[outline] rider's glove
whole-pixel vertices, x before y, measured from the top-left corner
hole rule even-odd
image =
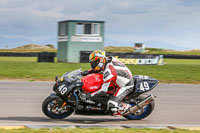
[[[82,74],[80,75],[84,76],[88,75],[90,72],[87,70],[80,73]]]

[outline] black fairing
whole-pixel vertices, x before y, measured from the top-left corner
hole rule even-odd
[[[135,86],[134,87],[134,95],[139,95],[146,92],[150,91],[155,87],[156,87],[159,82],[159,81],[151,77],[142,75],[136,75],[133,77]]]
[[[71,90],[77,85],[73,82],[70,82],[65,81],[58,83],[58,86],[56,83],[53,88],[53,89],[56,93],[57,94],[60,96],[65,97],[66,97],[70,94],[68,93],[72,91]],[[66,91],[62,91],[62,87],[63,89],[64,87],[68,90]],[[60,89],[58,88],[61,87]]]

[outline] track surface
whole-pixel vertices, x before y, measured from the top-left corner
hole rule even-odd
[[[43,114],[41,109],[41,105],[44,99],[52,92],[52,88],[53,82],[36,82],[14,81],[0,81],[0,125],[63,125],[92,124],[105,125],[103,124],[117,125],[121,124],[125,125],[129,124],[138,125],[179,125],[196,126],[200,126],[200,85],[176,84],[159,84],[151,93],[157,95],[155,110],[150,116],[143,120],[135,121],[128,121],[122,117],[102,116],[83,116],[73,115],[65,119],[61,120],[52,120],[48,118]]]

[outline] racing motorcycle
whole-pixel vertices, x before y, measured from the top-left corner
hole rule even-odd
[[[58,80],[58,75],[55,79],[56,82],[53,87],[54,94],[52,93],[43,101],[42,108],[44,114],[48,117],[54,119],[62,119],[67,117],[74,113],[81,115],[122,115],[120,114],[115,114],[107,107],[107,103],[109,99],[119,88],[115,84],[111,83],[106,94],[107,95],[90,97],[90,94],[100,88],[103,81],[103,74],[99,73],[90,74],[84,77],[81,76],[81,69],[73,71],[64,73]],[[152,94],[146,96],[146,92],[151,91],[155,87],[156,87],[159,81],[151,77],[142,75],[133,76],[134,84],[134,88],[132,92],[123,99],[123,102],[130,104],[131,106],[128,111],[124,114],[122,116],[129,120],[139,120],[144,118],[150,115],[154,109],[155,104],[154,101],[156,97]]]

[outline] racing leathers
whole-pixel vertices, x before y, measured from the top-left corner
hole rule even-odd
[[[119,112],[119,110],[121,114],[125,113],[129,107],[129,104],[126,104],[121,101],[133,90],[134,86],[134,85],[131,72],[130,71],[121,61],[114,57],[107,57],[105,67],[103,71],[103,79],[104,81],[100,89],[92,93],[91,92],[91,97],[93,97],[99,94],[104,94],[107,92],[110,85],[112,82],[118,89],[116,93],[109,99],[107,104],[110,109],[114,112]],[[93,72],[95,71],[91,70],[87,72],[85,72],[85,76],[86,75],[90,73],[95,73]],[[84,76],[84,73],[83,74]]]

